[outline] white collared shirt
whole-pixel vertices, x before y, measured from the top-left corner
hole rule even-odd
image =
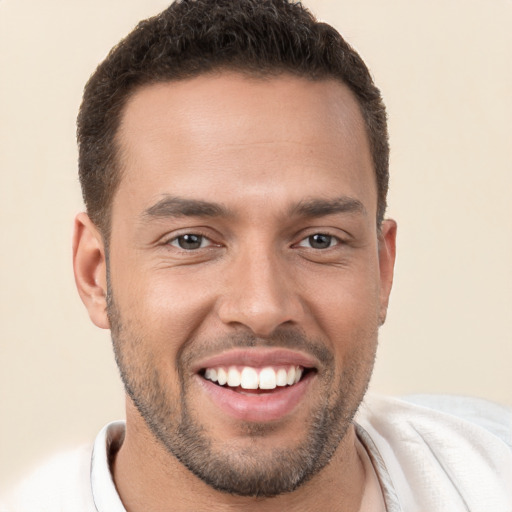
[[[375,485],[371,486],[363,499],[364,507],[360,512],[381,512],[383,502],[388,512],[512,512],[512,410],[481,400],[457,397],[416,396],[411,398],[415,403],[391,398],[370,397],[365,400],[356,418],[356,432],[373,470],[369,478],[377,477],[382,496],[375,493]],[[13,498],[0,507],[1,512],[126,512],[116,489],[110,469],[110,464],[124,438],[125,422],[113,422],[104,427],[96,438],[93,447],[83,447],[72,452],[55,456],[19,486]]]

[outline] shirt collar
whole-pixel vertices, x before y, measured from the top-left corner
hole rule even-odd
[[[100,431],[96,438],[93,448],[91,464],[91,485],[94,502],[97,512],[126,512],[116,488],[111,471],[111,464],[124,439],[125,431],[125,421],[116,421],[108,424]]]
[[[108,424],[97,435],[93,448],[91,466],[91,485],[94,502],[97,512],[126,512],[115,486],[111,470],[113,460],[123,442],[125,434],[125,421],[117,421]],[[384,462],[370,436],[360,425],[356,424],[357,436],[367,453],[378,477],[386,505],[387,512],[400,512],[401,508],[394,488]]]

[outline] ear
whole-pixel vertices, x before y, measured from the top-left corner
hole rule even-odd
[[[80,213],[75,217],[73,243],[73,266],[76,285],[80,296],[87,309],[92,322],[99,328],[110,329],[107,313],[107,297],[106,260],[105,249],[102,236],[97,228],[86,213]]]
[[[379,319],[380,325],[384,324],[386,318],[390,292],[392,287],[394,272],[394,267],[396,252],[396,243],[397,225],[395,221],[390,219],[386,219],[382,223],[379,235],[379,256],[380,278],[380,312]]]

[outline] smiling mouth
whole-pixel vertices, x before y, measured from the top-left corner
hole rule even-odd
[[[293,413],[302,402],[308,407],[307,394],[312,392],[316,376],[321,371],[314,358],[300,352],[283,349],[260,349],[256,350],[235,350],[218,354],[200,362],[195,371],[199,386],[208,398],[208,403],[220,409],[223,418],[230,418],[236,421],[266,423],[280,420]]]
[[[284,366],[269,366],[258,368],[259,367],[243,366],[244,367],[231,366],[227,367],[223,366],[204,368],[199,373],[201,377],[220,386],[225,387],[244,394],[258,394],[271,392],[279,388],[284,388],[293,386],[301,381],[306,375],[314,370],[311,368],[305,368],[301,366],[289,365]]]

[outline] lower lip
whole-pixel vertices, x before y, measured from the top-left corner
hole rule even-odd
[[[300,382],[292,386],[278,387],[272,393],[246,395],[226,387],[220,386],[197,375],[200,385],[214,403],[225,413],[239,420],[262,423],[278,420],[291,413],[303,398],[316,373],[310,372],[304,376]]]

